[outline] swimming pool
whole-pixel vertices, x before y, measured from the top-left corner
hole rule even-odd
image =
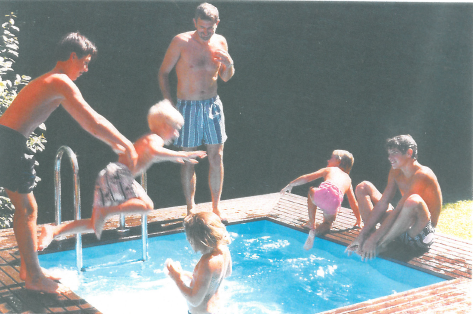
[[[301,249],[308,234],[265,220],[227,226],[233,240],[230,246],[233,262],[233,274],[224,283],[223,290],[227,313],[252,313],[256,314],[277,313],[316,313],[443,281],[444,279],[398,264],[380,258],[363,263],[357,255],[349,257],[344,253],[345,247],[322,239],[315,239],[313,250],[307,251]],[[183,233],[149,238],[149,261],[116,266],[104,267],[80,273],[75,270],[75,251],[69,251],[40,255],[40,265],[64,276],[63,283],[71,287],[74,292],[105,314],[126,313],[186,313],[187,307],[175,284],[163,273],[164,263],[167,258],[180,261],[184,269],[191,271],[201,255],[193,253]],[[84,266],[100,265],[138,258],[141,253],[141,240],[136,240],[83,249]]]

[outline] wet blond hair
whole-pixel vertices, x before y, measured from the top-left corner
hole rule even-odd
[[[180,129],[184,123],[183,117],[179,111],[174,107],[168,99],[164,99],[151,107],[148,112],[147,118],[149,127],[151,129],[155,129],[160,127],[164,123],[171,125],[176,128]]]
[[[349,174],[354,163],[354,159],[353,155],[349,152],[345,150],[334,150],[332,154],[332,155],[337,156],[340,161],[340,163],[339,168],[340,168],[345,172]]]
[[[194,247],[196,251],[205,251],[209,249],[213,250],[220,245],[225,245],[231,243],[230,238],[225,226],[214,212],[200,212],[198,213],[188,215],[184,220],[184,226],[187,238],[189,241],[194,243]]]

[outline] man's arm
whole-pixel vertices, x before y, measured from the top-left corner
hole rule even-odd
[[[53,83],[60,93],[64,97],[61,103],[65,110],[78,122],[81,127],[95,137],[107,144],[117,153],[125,153],[131,165],[136,166],[137,154],[132,143],[125,137],[106,119],[91,108],[83,98],[77,86],[68,78],[64,77],[58,78]]]
[[[214,58],[218,63],[219,61],[221,65],[219,69],[219,75],[221,79],[225,82],[226,82],[231,79],[235,72],[234,64],[232,59],[228,52],[228,46],[225,38],[222,35],[222,42],[224,49],[218,49],[215,53]]]
[[[389,203],[393,198],[396,192],[397,185],[394,178],[393,170],[391,170],[388,176],[388,182],[380,200],[378,202],[374,207],[369,217],[368,221],[364,222],[364,226],[358,235],[353,242],[349,245],[345,251],[350,255],[354,251],[360,253],[364,243],[366,239],[370,236],[371,232],[375,229],[376,225],[381,219],[386,212],[389,207]]]
[[[176,35],[171,42],[167,50],[162,63],[159,70],[158,75],[159,86],[164,99],[167,99],[174,105],[172,98],[169,80],[169,75],[172,70],[175,66],[180,57],[180,53],[179,42],[180,40]]]

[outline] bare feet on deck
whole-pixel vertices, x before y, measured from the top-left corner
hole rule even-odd
[[[93,208],[92,219],[92,226],[96,235],[97,239],[99,239],[100,240],[104,225],[107,218],[105,214],[104,213],[104,209],[99,207],[95,208]]]
[[[27,278],[25,281],[25,288],[30,291],[41,292],[58,295],[59,294],[70,291],[70,289],[65,286],[50,279],[43,275],[38,278],[32,279]]]
[[[41,231],[41,233],[38,239],[38,250],[41,251],[48,247],[53,240],[55,235],[54,234],[54,227],[50,225],[43,225]]]
[[[301,226],[301,227],[306,229],[310,229],[312,230],[316,228],[316,227],[315,223],[312,223],[308,222],[302,225]]]
[[[62,278],[61,277],[55,276],[47,271],[46,269],[42,268],[40,269],[45,277],[54,281],[58,281]],[[20,271],[20,279],[24,281],[26,281],[27,276],[26,275],[26,270],[25,272],[21,266]]]
[[[219,216],[223,224],[224,222],[224,224],[228,223],[228,220],[226,215],[221,212],[218,208],[214,208],[213,211],[217,216]]]

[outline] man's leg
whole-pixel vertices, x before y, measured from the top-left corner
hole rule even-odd
[[[187,208],[187,215],[191,214],[191,213],[195,207],[195,201],[196,181],[196,177],[194,165],[190,163],[186,162],[181,166],[181,184],[183,188],[183,192],[186,200]],[[193,151],[197,149],[197,147],[190,148],[182,147],[182,151]]]
[[[212,204],[213,212],[218,215],[221,219],[225,219],[220,211],[219,204],[221,196],[222,191],[224,174],[223,157],[223,144],[214,144],[212,145],[207,145],[207,152],[209,163],[209,183],[211,194],[212,200]]]
[[[357,185],[355,190],[356,200],[357,198],[360,214],[364,223],[366,223],[368,220],[374,207],[378,202],[381,199],[382,195],[370,181],[364,181]]]
[[[390,229],[378,244],[379,251],[381,252],[385,250],[387,245],[402,234],[407,231],[409,235],[413,238],[419,234],[426,226],[430,219],[430,213],[426,204],[422,198],[418,195],[413,194],[406,200],[402,209]]]
[[[15,207],[14,220],[14,232],[17,241],[21,259],[20,274],[20,278],[25,281],[25,286],[27,289],[49,293],[57,294],[70,290],[65,287],[46,277],[39,264],[37,253],[37,227],[36,223],[37,215],[37,206],[35,198],[32,192],[25,194],[14,192],[7,190],[8,196]]]

